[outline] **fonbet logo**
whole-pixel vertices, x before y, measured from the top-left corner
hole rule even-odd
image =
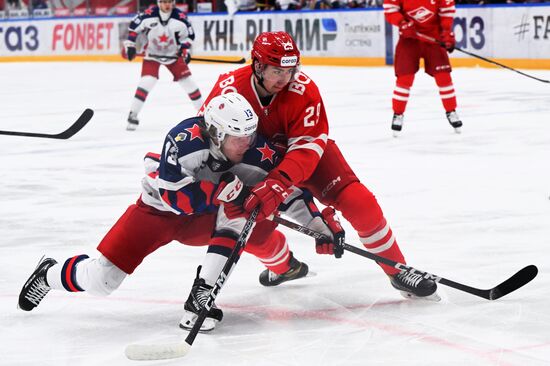
[[[284,67],[296,66],[298,59],[298,57],[296,56],[285,56],[281,58],[281,66]]]

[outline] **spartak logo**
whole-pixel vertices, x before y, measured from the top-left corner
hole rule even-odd
[[[293,45],[291,41],[287,41],[289,42],[282,42],[283,47],[285,51],[290,51],[294,49]]]
[[[222,103],[219,105],[219,110],[220,110],[224,109],[225,105],[226,104]]]
[[[407,15],[416,20],[417,22],[422,23],[426,22],[434,16],[434,12],[424,7],[420,7],[416,9],[408,12],[407,11]]]

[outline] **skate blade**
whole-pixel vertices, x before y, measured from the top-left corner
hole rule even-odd
[[[186,313],[180,322],[179,325],[180,328],[190,331],[193,327],[198,316],[196,314],[186,311],[184,312]],[[211,318],[205,318],[205,319],[199,331],[204,333],[206,332],[210,332],[215,329],[217,321]]]
[[[439,302],[441,301],[441,297],[438,295],[437,291],[432,294],[428,296],[421,297],[405,291],[399,291],[404,298],[418,300],[424,300],[428,301]]]
[[[307,278],[308,277],[313,277],[317,276],[317,273],[312,271],[308,271],[308,272],[305,277]]]
[[[136,124],[128,123],[126,129],[128,131],[134,131],[136,130],[138,125]]]
[[[461,127],[458,127],[454,128],[455,133],[457,134],[461,134],[462,130],[461,132]]]

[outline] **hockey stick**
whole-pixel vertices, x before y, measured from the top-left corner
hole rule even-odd
[[[242,58],[237,60],[227,60],[217,59],[201,58],[191,57],[190,60],[193,61],[207,62],[216,63],[221,63],[238,64],[242,64],[246,62],[246,58]],[[150,57],[154,57],[156,58],[168,60],[173,59],[175,60],[179,58],[178,56],[165,56],[161,55],[149,54]]]
[[[242,231],[239,236],[235,246],[225,264],[206,302],[204,307],[199,314],[193,326],[185,340],[179,343],[151,345],[130,345],[126,347],[125,353],[127,357],[132,360],[154,360],[178,358],[186,355],[189,351],[208,313],[214,304],[216,298],[228,277],[233,265],[237,263],[240,257],[240,253],[245,246],[247,239],[255,221],[259,211],[258,206],[250,215],[246,222]]]
[[[496,300],[516,290],[525,285],[535,278],[538,272],[537,266],[531,265],[527,266],[497,286],[486,290],[476,288],[452,281],[427,272],[415,269],[414,267],[390,260],[354,246],[344,243],[343,245],[344,249],[377,262],[391,266],[401,271],[405,271],[420,275],[425,278],[474,295],[490,300]],[[317,239],[327,238],[323,234],[277,216],[274,216],[273,221],[287,227]]]
[[[25,137],[52,138],[50,139],[68,139],[74,135],[78,132],[89,122],[92,117],[94,113],[92,109],[85,109],[78,119],[69,128],[62,132],[58,134],[33,133],[31,132],[5,131],[0,130],[0,135],[20,136]]]
[[[482,60],[496,65],[501,67],[515,72],[527,77],[546,83],[550,83],[550,80],[541,79],[531,75],[522,72],[513,68],[497,62],[495,61],[467,51],[458,47],[453,48],[458,51],[471,56]],[[439,45],[445,48],[444,43],[434,38],[417,32],[416,35],[421,38],[428,41]]]

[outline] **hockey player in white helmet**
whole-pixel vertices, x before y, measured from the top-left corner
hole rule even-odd
[[[203,99],[198,86],[193,80],[188,65],[190,61],[190,49],[195,38],[195,34],[192,26],[185,14],[180,10],[176,8],[174,0],[157,0],[157,6],[150,7],[135,17],[130,23],[128,37],[124,44],[128,60],[133,60],[136,56],[140,47],[145,49],[140,80],[130,107],[127,130],[135,130],[139,123],[138,116],[146,100],[159,78],[159,69],[162,64],[171,72],[174,81],[178,83],[186,92],[194,107],[198,110],[203,105]],[[141,45],[139,40],[144,40]]]
[[[99,254],[94,258],[83,255],[72,256],[60,262],[52,258],[42,259],[21,290],[18,307],[26,311],[34,309],[51,289],[73,292],[86,291],[93,295],[106,296],[118,288],[126,276],[131,274],[150,253],[174,240],[192,246],[210,245],[205,259],[197,271],[197,275],[186,303],[182,327],[192,326],[194,318],[203,306],[244,225],[246,215],[239,200],[244,196],[245,187],[256,184],[274,168],[281,158],[275,149],[263,139],[256,136],[258,117],[244,97],[235,92],[214,97],[207,106],[204,115],[187,119],[175,126],[166,136],[161,154],[148,153],[145,158],[145,176],[142,181],[143,191],[135,204],[131,204],[98,245]],[[254,255],[264,264],[269,272],[279,276],[278,283],[303,277],[308,273],[308,266],[294,258],[283,237],[274,231],[275,225],[268,220],[256,224],[244,250]],[[325,228],[319,214],[308,195],[297,189],[289,199],[287,213],[299,222],[331,235],[331,231]],[[213,306],[201,330],[211,330],[224,313]],[[229,190],[238,194],[227,196]],[[195,266],[190,263],[181,263],[187,266]]]

